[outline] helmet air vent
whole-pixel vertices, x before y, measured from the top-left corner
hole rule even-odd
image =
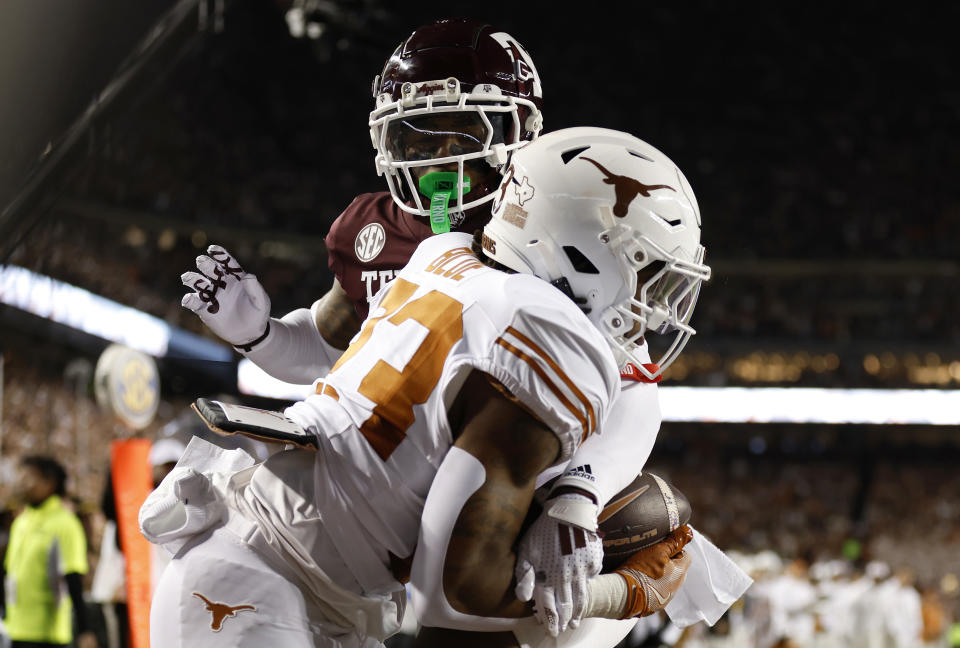
[[[591,147],[587,146],[585,147],[580,147],[568,150],[560,154],[564,164],[567,164],[576,157],[583,152],[589,149]]]
[[[575,270],[580,273],[589,274],[599,274],[599,271],[593,263],[577,248],[573,246],[563,246],[563,249]]]

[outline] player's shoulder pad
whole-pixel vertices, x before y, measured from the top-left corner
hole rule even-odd
[[[620,387],[619,369],[607,342],[582,311],[565,295],[544,281],[533,276],[516,274],[507,276],[497,295],[491,295],[485,304],[487,312],[497,321],[501,334],[492,347],[490,373],[506,385],[517,398],[556,432],[563,448],[563,457],[567,459],[587,437],[597,431]]]
[[[328,247],[333,246],[340,238],[345,237],[351,241],[358,231],[365,225],[376,220],[382,220],[385,215],[390,213],[393,202],[391,195],[387,192],[375,192],[373,193],[363,193],[356,196],[334,221],[325,239]]]
[[[427,266],[437,257],[452,250],[465,248],[472,249],[472,235],[462,232],[449,232],[430,236],[419,243],[410,258],[408,265],[411,269]]]
[[[454,285],[465,286],[473,282],[468,281],[479,275],[502,274],[485,265],[472,251],[472,235],[462,232],[451,232],[431,236],[420,242],[405,266],[397,275],[419,283],[431,283],[438,280],[452,290]],[[472,293],[475,288],[469,288],[466,293]],[[465,297],[469,301],[473,300],[469,297]]]

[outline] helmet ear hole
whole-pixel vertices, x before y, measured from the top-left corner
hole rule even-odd
[[[569,164],[571,160],[572,160],[578,156],[582,153],[590,149],[590,146],[580,146],[566,151],[561,154],[561,158],[564,164]]]

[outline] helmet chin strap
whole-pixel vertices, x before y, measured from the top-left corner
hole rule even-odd
[[[418,179],[419,190],[422,194],[430,199],[430,221],[431,229],[434,234],[446,233],[451,231],[451,223],[448,210],[450,198],[458,195],[458,173],[450,171],[445,172],[437,171],[426,174]],[[470,191],[470,177],[463,174],[462,195]]]

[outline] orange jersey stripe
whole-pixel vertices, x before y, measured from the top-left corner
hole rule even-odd
[[[513,335],[537,353],[553,370],[580,401],[586,410],[590,421],[589,431],[592,432],[596,429],[596,423],[595,414],[592,405],[587,397],[582,393],[553,359],[547,355],[545,351],[526,336],[512,327],[508,327],[507,332]]]
[[[316,393],[322,395],[327,395],[338,401],[339,397],[337,390],[325,382],[321,383],[318,383],[316,387]]]
[[[560,389],[549,377],[546,373],[539,365],[534,358],[505,340],[502,337],[497,339],[497,343],[527,363],[568,410],[575,416],[582,426],[583,432],[581,439],[581,443],[585,440],[592,430],[589,425],[587,418],[563,393]]]

